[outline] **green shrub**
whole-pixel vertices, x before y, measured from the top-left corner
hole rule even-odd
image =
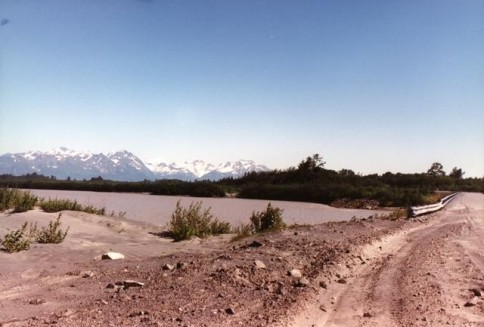
[[[50,221],[47,227],[44,227],[38,231],[36,231],[36,241],[39,243],[51,243],[58,244],[62,242],[65,238],[69,230],[69,227],[64,231],[60,229],[61,221],[60,223],[61,213],[60,213],[55,221]]]
[[[230,233],[231,231],[231,226],[229,222],[226,222],[220,221],[217,219],[213,219],[215,220],[210,223],[210,230],[212,235],[217,235]]]
[[[38,201],[38,198],[27,191],[19,191],[18,195],[15,197],[14,204],[14,208],[13,212],[17,213],[24,212],[30,210],[34,208]]]
[[[12,253],[27,250],[30,248],[31,240],[29,233],[27,233],[27,221],[21,227],[21,228],[15,231],[10,232],[5,235],[1,243],[5,249],[8,253]]]
[[[38,198],[29,192],[11,188],[0,188],[0,211],[4,211],[10,209],[14,209],[14,212],[24,212],[33,209],[37,202]]]
[[[105,208],[99,208],[92,206],[81,206],[81,210],[78,211],[80,211],[92,214],[103,215],[105,215]]]
[[[257,212],[254,211],[250,219],[254,231],[257,232],[280,230],[284,229],[286,225],[283,221],[282,215],[283,211],[282,209],[276,207],[272,207],[271,203],[269,203],[265,211]]]
[[[39,243],[52,243],[57,244],[62,242],[65,238],[68,232],[69,228],[64,231],[60,228],[61,223],[60,221],[61,215],[60,213],[55,221],[50,221],[47,227],[43,227],[40,231],[37,227],[37,224],[28,224],[26,221],[18,230],[12,231],[6,234],[1,242],[6,252],[13,253],[29,249],[33,239],[34,240]]]
[[[0,188],[0,211],[4,211],[9,209],[13,207],[13,204],[16,192],[18,192],[18,190],[6,188],[1,187],[3,188]]]
[[[105,208],[100,209],[93,206],[84,206],[80,204],[76,201],[65,199],[49,199],[47,200],[43,199],[40,203],[40,206],[42,210],[49,213],[62,211],[66,210],[75,211],[80,211],[92,214],[105,215]]]
[[[77,201],[74,201],[66,199],[50,199],[50,198],[47,200],[43,199],[40,203],[40,207],[43,211],[51,213],[65,210],[80,211],[81,211],[82,207]]]
[[[169,229],[171,234],[175,241],[179,241],[189,239],[194,236],[204,238],[213,235],[221,234],[230,232],[230,224],[226,222],[221,222],[211,214],[210,208],[202,210],[202,203],[200,202],[191,203],[189,207],[185,208],[180,205],[180,201],[178,201],[175,210],[172,215],[169,224]]]
[[[276,207],[272,207],[271,203],[269,203],[266,210],[261,212],[253,212],[249,224],[243,224],[235,228],[234,231],[237,234],[230,241],[237,241],[259,232],[281,230],[287,227],[283,220],[282,216],[283,210]]]

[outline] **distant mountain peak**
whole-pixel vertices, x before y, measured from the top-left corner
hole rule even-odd
[[[227,177],[240,177],[249,172],[256,171],[265,171],[269,170],[266,166],[257,164],[252,160],[245,160],[229,161],[219,164],[208,163],[202,160],[196,160],[179,164],[173,162],[169,164],[163,162],[153,163],[145,163],[135,155],[127,150],[120,150],[106,154],[101,153],[97,154],[87,151],[77,151],[61,146],[45,152],[35,151],[13,154],[11,153],[0,155],[0,174],[23,175],[34,172],[48,176],[53,175],[60,179],[64,179],[68,177],[72,179],[87,179],[100,176],[106,179],[125,181],[135,181],[161,179],[200,180],[216,180]]]

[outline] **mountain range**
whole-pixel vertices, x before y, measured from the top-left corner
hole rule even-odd
[[[100,176],[104,179],[123,181],[136,181],[162,179],[177,179],[186,181],[201,180],[217,180],[227,177],[242,177],[246,172],[270,170],[266,166],[257,164],[251,160],[245,160],[231,161],[217,165],[198,160],[181,164],[173,163],[146,163],[132,153],[125,150],[106,154],[101,153],[97,154],[89,152],[72,150],[64,147],[60,147],[46,152],[36,151],[15,154],[7,153],[0,156],[0,174],[10,174],[18,176],[34,172],[47,176],[54,176],[59,179],[89,179]]]

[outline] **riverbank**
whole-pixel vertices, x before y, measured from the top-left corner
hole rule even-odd
[[[288,276],[288,270],[299,269],[307,279],[318,277],[321,267],[335,267],[339,259],[353,254],[354,242],[360,243],[385,234],[404,224],[379,219],[360,222],[334,222],[313,227],[303,226],[277,233],[248,238],[235,243],[230,242],[230,236],[214,237],[205,240],[195,239],[184,242],[174,242],[158,235],[160,230],[154,225],[127,221],[123,219],[67,211],[62,214],[62,227],[71,229],[64,243],[56,245],[34,245],[30,250],[12,254],[0,252],[2,283],[0,294],[0,322],[5,326],[40,325],[48,321],[65,326],[105,326],[113,323],[117,326],[156,322],[178,326],[180,322],[198,325],[207,322],[219,326],[255,320],[260,324],[276,321],[318,285],[295,286],[301,278]],[[0,233],[17,228],[25,221],[44,225],[57,215],[34,210],[24,213],[0,216],[2,223]],[[145,284],[142,288],[122,290],[107,286],[123,280],[135,280]],[[125,254],[125,259],[117,261],[98,260],[101,255],[109,250]],[[256,267],[256,260],[262,262],[265,268]],[[85,272],[92,272],[92,276],[83,278]],[[235,314],[226,313],[230,308]],[[146,316],[138,312],[150,312]]]

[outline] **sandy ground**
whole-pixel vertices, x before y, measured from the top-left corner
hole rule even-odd
[[[405,220],[366,219],[358,221],[329,223],[312,226],[302,226],[281,232],[251,237],[231,243],[228,236],[175,243],[158,235],[159,227],[125,220],[74,212],[63,212],[63,227],[70,226],[70,231],[65,241],[58,245],[34,245],[30,250],[13,254],[0,252],[0,326],[208,326],[475,326],[484,326],[484,194],[460,194],[448,207],[439,213],[411,221]],[[20,214],[0,214],[0,236],[10,229],[16,229],[25,221],[36,222],[41,226],[58,216],[35,210]],[[117,261],[99,260],[99,255],[108,251],[122,252],[126,257]],[[298,269],[302,277],[288,275],[291,269]],[[141,288],[128,280],[144,283]]]

